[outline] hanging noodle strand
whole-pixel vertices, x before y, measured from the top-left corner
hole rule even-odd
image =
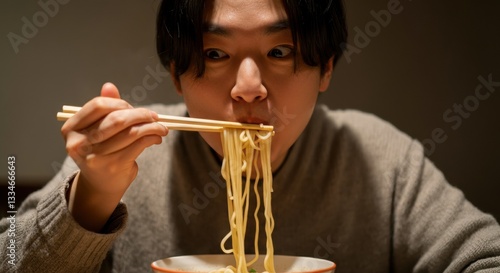
[[[261,204],[261,196],[258,190],[258,184],[262,179],[262,201],[264,208],[266,243],[266,254],[264,260],[264,267],[267,273],[275,273],[274,264],[274,249],[272,239],[272,234],[274,227],[274,221],[271,208],[272,176],[270,156],[272,132],[226,128],[221,134],[224,157],[221,169],[222,176],[226,180],[227,190],[228,214],[230,232],[221,240],[221,248],[224,253],[233,253],[235,260],[235,265],[213,271],[215,273],[247,273],[249,267],[257,261],[259,257],[258,243],[259,233],[259,223],[258,214]],[[256,198],[256,207],[254,212],[255,226],[254,246],[255,257],[247,262],[245,254],[245,238],[250,200],[250,185],[253,177],[255,182],[253,188]],[[231,237],[232,248],[228,249],[225,245]]]

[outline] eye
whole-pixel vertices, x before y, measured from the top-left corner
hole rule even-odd
[[[218,60],[223,58],[227,58],[229,56],[223,51],[218,49],[214,49],[213,48],[205,50],[205,53],[204,53],[207,58],[214,60]]]
[[[293,54],[293,48],[289,46],[278,46],[272,49],[268,52],[268,56],[276,58],[283,58],[288,57],[292,52]]]

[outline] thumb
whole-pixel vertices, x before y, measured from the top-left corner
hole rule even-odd
[[[118,98],[119,100],[120,96],[119,91],[117,87],[113,84],[109,82],[103,85],[101,89],[101,96],[105,97]]]

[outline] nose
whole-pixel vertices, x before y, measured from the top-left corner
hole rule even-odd
[[[234,86],[231,91],[231,95],[234,100],[239,101],[244,101],[250,103],[263,100],[267,97],[267,91],[262,82],[261,74],[258,66],[254,60],[250,58],[245,58],[241,63],[237,72],[236,81]]]

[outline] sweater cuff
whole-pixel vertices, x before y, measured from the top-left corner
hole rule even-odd
[[[66,198],[66,191],[70,182],[74,179],[76,172],[64,181],[56,191],[44,197],[37,206],[37,222],[38,228],[53,253],[61,257],[65,257],[71,260],[75,259],[80,261],[84,267],[100,264],[104,259],[107,253],[116,239],[123,231],[125,227],[127,218],[127,210],[125,204],[120,203],[110,217],[101,233],[96,233],[85,229],[78,224],[74,219],[68,209]]]

